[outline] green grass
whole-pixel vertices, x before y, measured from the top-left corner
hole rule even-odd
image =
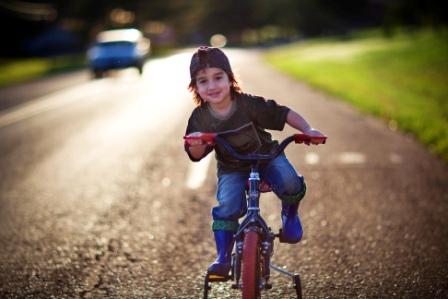
[[[410,34],[400,33],[389,39],[371,32],[348,39],[318,39],[273,49],[266,54],[266,59],[282,71],[353,104],[363,111],[381,117],[401,130],[413,134],[446,162],[448,161],[448,31],[444,30],[439,32],[421,31]]]
[[[38,58],[16,59],[4,59],[0,58],[0,87],[26,81],[44,76],[50,74],[78,68],[85,65],[84,56],[65,56],[50,58]]]

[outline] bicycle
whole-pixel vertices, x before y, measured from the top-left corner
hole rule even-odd
[[[292,278],[293,283],[297,298],[302,299],[302,292],[300,276],[299,274],[289,272],[270,262],[274,251],[274,242],[275,238],[279,238],[281,243],[281,230],[275,235],[260,214],[259,200],[261,192],[268,192],[273,190],[265,182],[261,182],[258,169],[260,161],[264,161],[271,160],[280,155],[291,142],[308,144],[312,143],[317,144],[325,144],[327,137],[314,137],[303,134],[295,134],[288,137],[280,143],[274,153],[270,154],[262,154],[254,153],[242,155],[236,152],[227,141],[215,133],[202,133],[194,137],[185,137],[183,138],[200,139],[209,145],[220,144],[234,158],[241,161],[249,161],[251,164],[251,169],[248,180],[247,201],[247,213],[234,236],[234,246],[232,256],[230,273],[226,276],[220,276],[207,273],[205,275],[203,299],[208,299],[208,293],[211,289],[210,283],[219,282],[234,281],[232,288],[242,290],[242,298],[246,299],[261,298],[261,290],[268,290],[272,288],[272,284],[269,281],[271,268],[276,271]]]

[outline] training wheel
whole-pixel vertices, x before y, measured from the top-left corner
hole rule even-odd
[[[302,299],[302,289],[300,276],[297,274],[296,273],[293,277],[294,287],[296,292],[297,298],[298,299]]]
[[[206,299],[208,298],[208,291],[212,289],[211,288],[209,285],[209,280],[208,273],[206,273],[205,276],[204,285],[204,289],[203,298]]]

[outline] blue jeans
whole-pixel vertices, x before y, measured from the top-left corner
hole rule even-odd
[[[246,213],[247,207],[245,192],[246,183],[249,175],[249,171],[247,172],[218,173],[218,178],[217,195],[218,205],[212,208],[213,226],[213,230],[227,230],[236,231],[238,227],[238,219]],[[272,188],[274,193],[282,200],[290,200],[291,196],[300,194],[304,185],[303,177],[297,173],[284,154],[282,154],[271,161],[266,166],[259,168],[261,179],[269,183]],[[298,197],[297,201],[301,200]]]

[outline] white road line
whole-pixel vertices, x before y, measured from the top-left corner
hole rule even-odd
[[[365,163],[366,159],[364,154],[357,152],[344,152],[339,155],[339,161],[344,164],[361,164]]]
[[[391,163],[397,164],[401,164],[403,160],[401,156],[397,154],[393,153],[389,155],[389,159]]]
[[[212,155],[209,154],[209,155],[204,158],[200,161],[199,162],[191,163],[189,169],[186,182],[186,186],[191,189],[197,189],[201,187],[205,181],[211,160],[212,160]]]
[[[305,163],[312,165],[318,164],[320,159],[318,154],[313,152],[308,152],[310,153],[306,153],[305,158]]]

